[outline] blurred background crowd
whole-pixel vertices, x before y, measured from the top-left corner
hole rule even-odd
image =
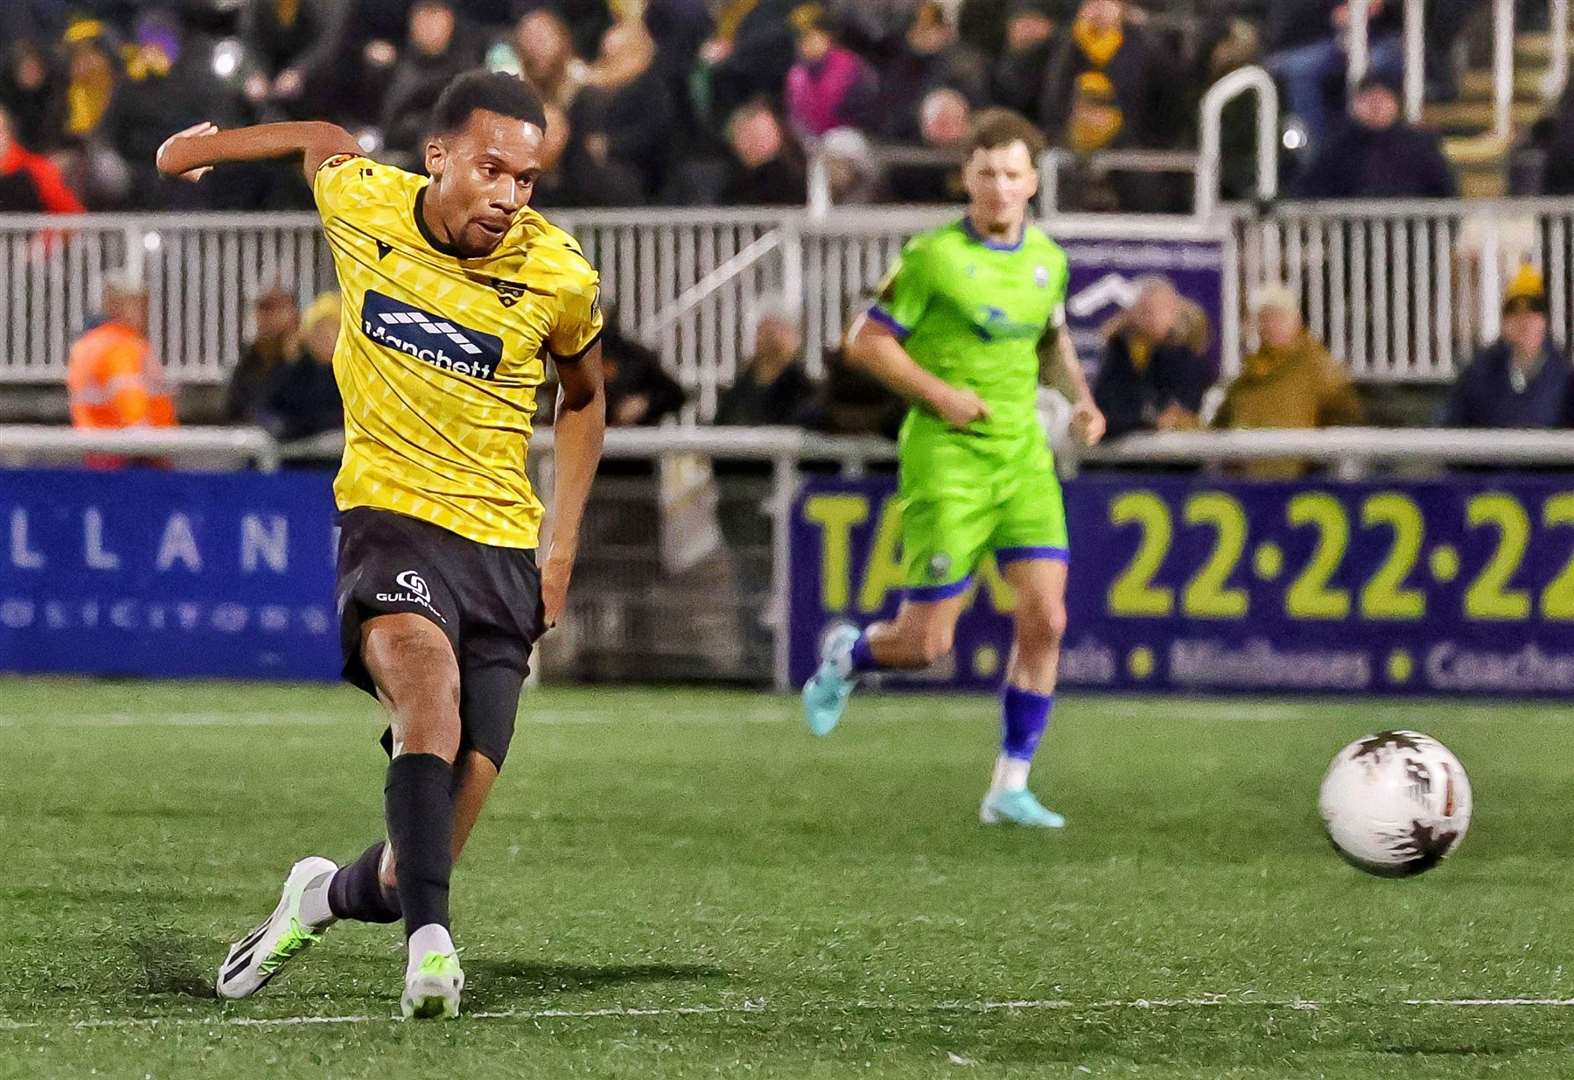
[[[355,132],[368,152],[396,164],[418,164],[430,108],[445,81],[476,64],[521,74],[535,84],[550,106],[549,169],[536,197],[542,207],[803,204],[810,159],[821,160],[834,202],[943,202],[960,194],[951,149],[965,137],[971,111],[1000,103],[1031,116],[1073,161],[1106,150],[1161,150],[1194,147],[1198,99],[1210,82],[1247,63],[1263,63],[1278,77],[1291,123],[1286,164],[1301,194],[1323,198],[1454,195],[1457,184],[1433,131],[1412,130],[1399,119],[1400,3],[1374,0],[1370,77],[1353,96],[1343,86],[1349,7],[1343,0],[637,0],[4,0],[0,22],[0,210],[305,208],[310,194],[289,167],[230,169],[221,183],[187,188],[157,182],[153,153],[165,136],[204,118],[226,126],[265,120],[325,117]],[[1063,199],[1077,209],[1135,212],[1185,210],[1190,188],[1182,175],[1118,171],[1067,182]],[[1428,101],[1445,102],[1458,95],[1471,22],[1490,6],[1473,0],[1429,0],[1426,32]],[[1251,183],[1254,104],[1244,98],[1226,117],[1225,196],[1245,195]],[[1551,149],[1574,127],[1556,108],[1526,141]],[[1574,190],[1574,177],[1557,167],[1529,181],[1535,189]]]

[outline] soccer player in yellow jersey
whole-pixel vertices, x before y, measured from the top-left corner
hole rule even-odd
[[[203,124],[172,137],[158,152],[162,173],[196,180],[215,164],[300,155],[333,253],[343,301],[334,369],[344,399],[346,450],[334,488],[341,519],[337,593],[346,678],[379,698],[389,715],[385,812],[388,836],[343,869],[324,857],[308,857],[293,866],[273,915],[231,947],[216,980],[219,995],[235,999],[256,992],[337,919],[405,923],[409,951],[402,1011],[406,1017],[457,1016],[464,978],[449,931],[449,875],[506,756],[532,645],[564,608],[585,503],[600,458],[605,424],[597,276],[573,239],[526,206],[539,171],[546,124],[542,104],[526,83],[512,76],[475,71],[454,79],[436,104],[423,177],[376,163],[340,127],[325,123],[282,123],[225,131]],[[538,571],[535,552],[543,511],[524,470],[536,399],[550,361],[562,385],[557,416],[552,546]]]

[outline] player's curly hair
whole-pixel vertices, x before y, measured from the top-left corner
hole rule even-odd
[[[1047,147],[1047,141],[1041,130],[1020,113],[1004,108],[989,108],[975,114],[967,147],[968,156],[978,149],[993,150],[1008,146],[1017,141],[1023,142],[1035,166]]]
[[[463,127],[475,111],[487,111],[524,121],[545,131],[547,125],[542,100],[530,84],[522,78],[505,73],[479,69],[459,74],[445,87],[434,106],[432,120],[433,132],[439,134],[453,132]]]

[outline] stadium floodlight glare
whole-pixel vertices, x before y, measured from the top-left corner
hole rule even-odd
[[[161,250],[162,246],[162,236],[157,232],[151,231],[144,234],[143,239],[143,246],[147,252],[152,253]]]
[[[239,71],[243,52],[241,44],[236,39],[224,39],[215,45],[212,58],[212,70],[219,79],[229,80]]]

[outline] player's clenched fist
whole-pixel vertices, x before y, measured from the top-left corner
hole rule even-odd
[[[989,412],[982,399],[973,390],[951,387],[941,393],[931,404],[936,414],[948,424],[956,428],[964,428],[977,421],[987,419]]]
[[[1092,447],[1098,444],[1104,436],[1106,428],[1106,419],[1100,410],[1091,402],[1083,401],[1074,405],[1070,421],[1070,429],[1075,439],[1084,447]]]
[[[190,153],[194,140],[217,133],[218,127],[210,122],[202,122],[182,130],[172,135],[162,143],[156,155],[156,165],[161,175],[193,182],[199,180],[211,170],[211,166],[193,167],[195,163]]]

